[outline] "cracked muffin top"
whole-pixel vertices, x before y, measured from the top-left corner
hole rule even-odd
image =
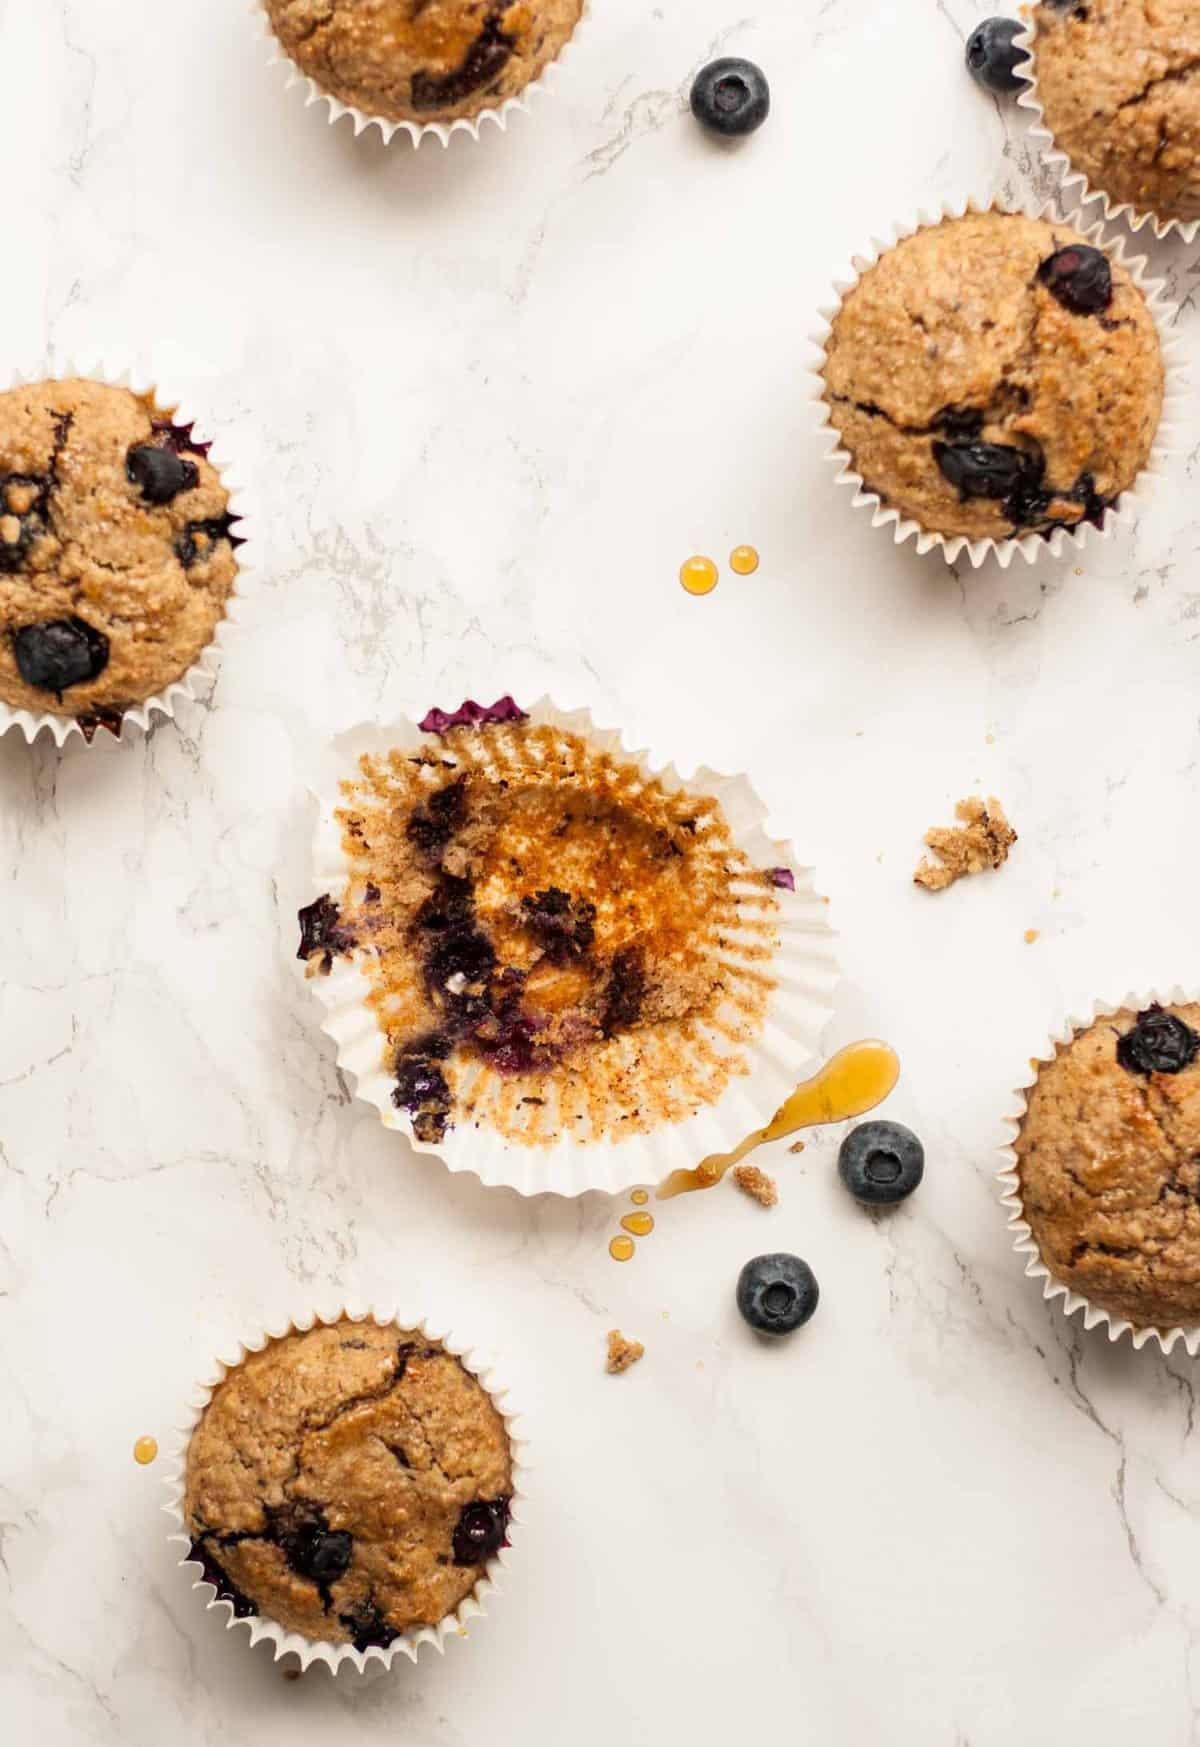
[[[648,777],[640,765],[563,728],[529,721],[507,697],[486,712],[472,704],[452,718],[435,711],[422,725],[432,737],[422,746],[361,759],[357,779],[343,783],[338,822],[351,877],[337,903],[325,892],[301,913],[300,955],[312,975],[328,971],[335,956],[350,955],[365,980],[396,1108],[410,1113],[416,1138],[436,1145],[450,1126],[483,1125],[520,1144],[549,1145],[568,1132],[579,1140],[616,1139],[683,1118],[720,1097],[732,1075],[746,1070],[740,1046],[758,1035],[773,984],[769,962],[778,944],[776,884],[791,883],[786,871],[758,868],[739,850],[718,802]]]
[[[1200,218],[1200,4],[1195,0],[1089,0],[1083,5],[1066,0],[1045,0],[1037,6],[1035,51],[1037,93],[1056,144],[1097,190],[1140,211],[1185,221]]]
[[[513,1460],[504,1421],[482,1386],[457,1358],[421,1333],[347,1319],[273,1340],[232,1369],[216,1387],[190,1439],[186,1461],[184,1512],[194,1558],[239,1618],[260,1613],[313,1640],[383,1647],[410,1629],[438,1623],[472,1593],[488,1561],[507,1543]]]
[[[101,722],[117,731],[122,713],[180,680],[210,642],[237,575],[235,523],[218,473],[207,458],[208,444],[197,442],[149,397],[89,380],[51,380],[0,393],[0,699],[13,707],[79,718],[88,732]]]
[[[1143,295],[1123,266],[1089,245],[1068,226],[990,210],[940,221],[895,244],[848,291],[832,324],[823,372],[830,419],[868,490],[928,531],[1002,539],[1102,519],[1105,511],[1132,484],[1149,456],[1163,404],[1164,370],[1156,326]]]
[[[585,0],[366,0],[265,0],[270,23],[291,60],[326,92],[361,111],[396,121],[426,122],[468,118],[519,94],[559,55],[581,17]]]
[[[1015,1145],[1024,1212],[1045,1265],[1054,1277],[1108,1311],[1142,1327],[1200,1323],[1200,1004],[1117,1012],[1088,1026],[1040,1066]]]

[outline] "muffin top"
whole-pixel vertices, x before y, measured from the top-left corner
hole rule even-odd
[[[559,727],[530,722],[505,698],[506,720],[450,721],[422,747],[361,759],[358,778],[343,785],[342,849],[353,873],[337,903],[326,892],[302,913],[301,955],[315,974],[345,953],[360,967],[379,1026],[396,1108],[410,1112],[416,1137],[435,1144],[452,1124],[483,1123],[520,1144],[550,1144],[567,1132],[583,1140],[643,1132],[714,1102],[745,1063],[738,1046],[758,1034],[773,983],[768,962],[778,943],[775,870],[756,868],[737,847],[718,802],[649,778],[638,764]]]
[[[1035,46],[1037,93],[1056,143],[1096,189],[1141,211],[1184,220],[1200,218],[1200,2],[1190,0],[1087,0],[1087,5],[1045,0],[1037,6]]]
[[[0,698],[11,706],[118,726],[121,713],[179,680],[211,640],[238,572],[227,496],[206,449],[146,396],[84,379],[39,382],[0,393]]]
[[[513,1478],[505,1422],[478,1380],[449,1352],[420,1333],[344,1319],[272,1341],[231,1370],[214,1391],[188,1444],[184,1509],[194,1557],[240,1618],[259,1612],[313,1640],[385,1646],[408,1629],[439,1622],[473,1591],[485,1565],[505,1542]]]
[[[1200,1004],[1123,1011],[1083,1029],[1039,1070],[1016,1143],[1023,1209],[1046,1267],[1059,1280],[1109,1311],[1142,1327],[1200,1323]]]
[[[1123,267],[1087,244],[1071,227],[989,210],[943,221],[899,242],[866,271],[844,298],[827,341],[824,380],[830,419],[868,489],[928,530],[950,535],[1003,538],[1096,520],[1134,480],[1148,458],[1161,411],[1165,375],[1155,323],[1142,294]]]
[[[285,50],[299,68],[329,94],[374,116],[422,122],[468,118],[521,92],[560,53],[582,15],[583,0],[389,0],[265,0],[270,21]]]

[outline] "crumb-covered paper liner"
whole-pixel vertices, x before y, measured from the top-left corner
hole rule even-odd
[[[251,6],[267,42],[269,65],[283,67],[287,74],[287,88],[302,87],[306,107],[326,105],[328,124],[332,126],[346,116],[351,121],[355,138],[376,127],[386,145],[398,134],[405,134],[418,148],[427,137],[434,137],[445,147],[454,133],[463,133],[479,142],[486,122],[504,132],[513,114],[529,113],[529,99],[538,94],[547,94],[589,20],[590,0],[586,0],[572,34],[552,61],[517,94],[496,105],[484,107],[473,116],[423,122],[406,119],[398,120],[366,112],[356,106],[344,103],[296,65],[276,35],[264,0],[251,0]]]
[[[1100,202],[1105,220],[1123,220],[1135,233],[1148,224],[1157,239],[1163,240],[1176,233],[1184,243],[1192,243],[1200,229],[1200,219],[1184,220],[1173,217],[1162,217],[1151,210],[1139,208],[1128,202],[1116,202],[1102,189],[1092,187],[1086,174],[1074,166],[1068,154],[1058,146],[1052,131],[1047,124],[1037,88],[1036,49],[1039,7],[1034,5],[1024,31],[1014,39],[1016,48],[1027,50],[1028,59],[1016,63],[1015,72],[1028,81],[1017,96],[1017,104],[1033,116],[1028,136],[1038,149],[1042,162],[1060,175],[1060,198],[1070,208]]]
[[[511,1564],[508,1544],[486,1564],[473,1592],[437,1624],[414,1628],[388,1644],[360,1651],[351,1644],[311,1640],[260,1614],[236,1617],[232,1601],[220,1599],[213,1585],[203,1577],[203,1567],[189,1556],[191,1544],[185,1521],[186,1457],[190,1438],[217,1386],[251,1354],[294,1332],[305,1333],[319,1324],[329,1326],[343,1319],[421,1333],[457,1357],[482,1386],[504,1422],[510,1446],[513,1480],[509,1521],[510,1529],[519,1525],[529,1471],[525,1455],[527,1445],[507,1386],[490,1355],[465,1344],[439,1321],[399,1308],[341,1306],[299,1316],[267,1329],[256,1339],[240,1343],[235,1357],[217,1361],[214,1373],[196,1385],[188,1412],[168,1453],[172,1466],[164,1481],[172,1496],[163,1508],[176,1527],[168,1540],[184,1550],[178,1564],[192,1576],[192,1589],[207,1592],[206,1609],[225,1610],[227,1628],[247,1627],[249,1645],[270,1642],[275,1661],[288,1654],[298,1656],[302,1670],[319,1660],[335,1674],[349,1666],[361,1673],[374,1662],[388,1669],[399,1655],[416,1662],[421,1645],[428,1644],[443,1652],[448,1638],[467,1636],[467,1622],[486,1613],[485,1600],[500,1592],[499,1574]]]
[[[1023,1206],[1018,1157],[1014,1147],[1027,1111],[1028,1097],[1042,1066],[1054,1060],[1058,1049],[1092,1024],[1127,1009],[1137,1013],[1156,1003],[1165,1007],[1189,1003],[1198,998],[1176,986],[1164,991],[1132,992],[1114,1002],[1095,1002],[1089,1011],[1066,1016],[1040,1047],[1012,1095],[1012,1104],[1003,1124],[1010,1138],[1000,1150],[1002,1165],[997,1174],[1015,1252],[1025,1259],[1025,1275],[1041,1282],[1044,1300],[1060,1300],[1064,1315],[1070,1317],[1082,1311],[1084,1328],[1103,1327],[1113,1343],[1128,1333],[1137,1350],[1153,1341],[1167,1354],[1181,1341],[1192,1358],[1200,1352],[1200,1325],[1139,1326],[1096,1304],[1055,1277],[1044,1263]]]
[[[701,768],[690,779],[653,765],[646,753],[627,750],[618,732],[597,728],[587,710],[563,711],[546,698],[528,707],[528,720],[579,736],[593,749],[635,767],[646,781],[657,781],[669,794],[685,793],[718,802],[736,847],[757,870],[787,869],[796,889],[775,889],[777,943],[767,964],[753,966],[773,981],[758,1035],[735,1046],[750,1071],[733,1074],[715,1102],[702,1104],[692,1115],[612,1140],[563,1131],[549,1144],[526,1144],[507,1138],[483,1119],[451,1127],[436,1144],[415,1139],[410,1117],[391,1103],[395,1081],[384,1035],[367,1000],[370,984],[354,957],[335,956],[329,974],[310,977],[310,987],[324,1008],[322,1027],[336,1042],[338,1065],[354,1079],[358,1095],[376,1108],[385,1126],[403,1133],[415,1150],[439,1156],[452,1171],[472,1172],[489,1186],[506,1185],[525,1195],[549,1193],[572,1197],[593,1189],[614,1194],[732,1146],[766,1122],[802,1078],[818,1049],[832,1009],[838,973],[827,903],[817,892],[812,870],[801,865],[789,844],[770,838],[764,828],[766,811],[747,779]],[[364,725],[338,738],[318,790],[319,814],[314,844],[312,896],[343,893],[350,871],[336,814],[343,802],[338,783],[357,774],[359,757],[398,749],[431,750],[443,743],[407,719],[382,727]],[[731,928],[723,942],[725,961],[740,970],[752,952]],[[728,1047],[704,1026],[695,1048],[728,1053]]]
[[[1086,224],[1079,214],[1064,216],[1053,202],[1027,203],[972,197],[932,209],[922,209],[913,221],[895,225],[887,238],[872,237],[867,248],[852,258],[849,269],[834,281],[834,300],[820,309],[821,327],[810,336],[817,354],[811,366],[813,400],[819,434],[826,443],[825,457],[837,470],[836,483],[853,490],[853,508],[870,510],[874,527],[891,527],[895,545],[913,539],[920,555],[937,549],[948,564],[965,555],[975,569],[993,554],[1003,569],[1019,554],[1030,565],[1045,553],[1059,558],[1066,551],[1081,551],[1090,533],[1107,538],[1118,525],[1132,522],[1143,507],[1155,479],[1163,474],[1182,441],[1187,398],[1180,344],[1174,326],[1179,311],[1163,292],[1163,282],[1146,277],[1147,258],[1127,255],[1123,238],[1107,236],[1102,221]],[[830,417],[823,374],[832,325],[847,293],[896,243],[942,221],[993,210],[1068,225],[1123,266],[1143,294],[1156,324],[1164,362],[1164,396],[1160,421],[1151,452],[1141,473],[1105,512],[1101,528],[1088,523],[1053,529],[1048,536],[1033,533],[1002,539],[948,535],[924,528],[866,486]]]
[[[105,738],[132,744],[135,730],[145,735],[156,717],[173,718],[179,702],[194,700],[200,687],[214,678],[219,652],[240,617],[239,595],[251,566],[249,554],[252,524],[245,519],[244,495],[227,458],[223,442],[209,439],[203,416],[175,398],[168,387],[141,364],[118,371],[101,362],[69,360],[61,365],[45,362],[31,370],[13,371],[0,385],[4,391],[43,381],[82,379],[124,389],[153,401],[156,410],[179,425],[196,424],[200,440],[209,445],[209,457],[229,498],[229,512],[237,521],[237,575],[210,642],[181,677],[162,690],[122,711],[118,727],[110,727],[104,719],[19,709],[0,700],[0,736],[17,729],[31,744],[40,733],[48,732],[60,750],[76,737],[89,744]]]

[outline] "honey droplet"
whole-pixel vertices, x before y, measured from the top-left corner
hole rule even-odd
[[[1033,944],[1039,939],[1040,931],[1036,929],[1030,928],[1025,931],[1024,936],[1024,940],[1026,944]]]
[[[638,1237],[647,1237],[653,1232],[655,1224],[653,1216],[646,1212],[636,1212],[623,1217],[620,1223],[624,1230]]]
[[[737,574],[743,576],[751,575],[758,569],[760,561],[759,552],[751,545],[740,545],[734,548],[729,560],[731,569]]]
[[[140,1465],[148,1465],[156,1459],[158,1452],[158,1443],[152,1436],[142,1436],[135,1443],[133,1447],[134,1460]]]
[[[685,561],[681,567],[679,575],[682,586],[688,593],[697,596],[706,595],[716,587],[718,579],[717,565],[710,559],[703,556],[693,556]]]
[[[628,1262],[634,1256],[636,1247],[632,1237],[619,1235],[610,1240],[609,1253],[613,1260],[620,1262]]]
[[[649,1197],[648,1191],[644,1189],[637,1189],[632,1192],[631,1199],[634,1205],[639,1206],[644,1206],[648,1203]]]

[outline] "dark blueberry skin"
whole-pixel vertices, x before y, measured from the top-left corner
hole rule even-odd
[[[462,1566],[480,1564],[495,1556],[507,1543],[510,1502],[506,1497],[494,1500],[474,1503],[464,1506],[454,1532],[452,1543],[455,1564]]]
[[[468,48],[460,64],[448,73],[440,76],[422,70],[414,74],[410,88],[413,107],[421,112],[457,104],[477,91],[483,90],[499,78],[511,56],[516,39],[502,29],[503,7],[494,4],[488,12],[480,32]]]
[[[22,627],[13,637],[14,658],[22,679],[33,688],[61,695],[71,687],[89,682],[103,672],[109,661],[109,642],[105,636],[82,620],[73,618]]]
[[[645,977],[640,955],[634,950],[627,950],[615,955],[610,970],[602,1019],[602,1029],[604,1037],[610,1037],[633,1026],[640,1016],[645,993]]]
[[[350,1634],[355,1648],[361,1652],[373,1647],[387,1648],[400,1633],[387,1622],[386,1618],[373,1602],[368,1601],[361,1604],[355,1612],[339,1615],[339,1621]]]
[[[1014,39],[1026,28],[1019,20],[1002,17],[993,17],[983,21],[971,34],[966,45],[966,64],[971,74],[982,87],[995,95],[1009,95],[1021,89],[1029,81],[1015,72],[1016,66],[1027,59],[1027,49],[1014,47]]]
[[[595,908],[592,904],[573,898],[560,888],[552,887],[521,899],[527,925],[551,963],[564,964],[584,956],[593,944]]]
[[[785,1336],[805,1324],[815,1312],[819,1298],[819,1285],[809,1265],[798,1257],[784,1252],[755,1257],[744,1266],[738,1280],[736,1292],[737,1307],[745,1320],[756,1332],[773,1337]]]
[[[1073,245],[1058,251],[1040,264],[1037,278],[1063,306],[1075,313],[1085,315],[1099,315],[1110,307],[1113,294],[1111,266],[1105,253],[1083,244]]]
[[[981,497],[999,499],[1009,498],[1021,483],[1032,458],[1022,451],[1009,446],[978,441],[943,443],[934,441],[934,457],[945,478],[958,489],[963,498]]]
[[[1200,1050],[1200,1036],[1181,1019],[1156,1004],[1138,1014],[1136,1025],[1118,1039],[1117,1060],[1127,1071],[1145,1075],[1156,1073],[1175,1074],[1190,1066]]]
[[[297,914],[301,932],[297,958],[305,962],[319,953],[327,956],[349,953],[357,943],[353,934],[341,925],[339,907],[328,894],[323,894],[311,904],[301,909]]]
[[[192,1539],[188,1557],[202,1565],[204,1579],[216,1589],[218,1599],[232,1603],[234,1617],[241,1619],[256,1615],[258,1611],[257,1605],[244,1595],[229,1579],[220,1565],[208,1550],[203,1540]]]
[[[128,478],[139,490],[144,502],[156,505],[166,505],[182,492],[193,488],[198,484],[199,475],[194,463],[182,459],[172,448],[147,444],[133,447],[127,453],[126,468]]]
[[[299,1531],[285,1547],[289,1562],[298,1573],[309,1578],[322,1590],[326,1590],[343,1576],[349,1567],[353,1553],[353,1538],[348,1532],[323,1530],[317,1526]]]
[[[844,1138],[839,1152],[838,1167],[842,1183],[856,1199],[868,1205],[894,1205],[909,1196],[920,1185],[924,1170],[924,1148],[916,1135],[902,1124],[881,1120],[860,1124]]]
[[[220,517],[194,522],[189,522],[175,542],[175,552],[184,568],[189,568],[202,558],[210,557],[214,546],[222,540],[228,540],[233,547],[243,544],[243,540],[232,532],[233,527],[240,518],[227,512]]]
[[[745,136],[757,130],[767,118],[770,106],[769,85],[761,69],[745,59],[726,57],[711,62],[700,71],[692,86],[690,101],[693,115],[709,130],[727,138]]]

